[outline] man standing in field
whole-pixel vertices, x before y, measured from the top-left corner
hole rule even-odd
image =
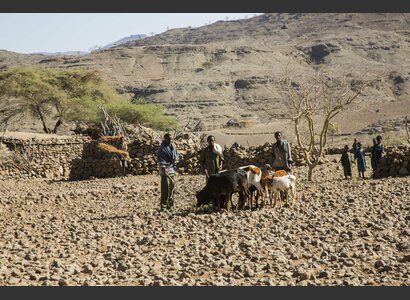
[[[206,176],[206,180],[208,181],[209,176],[218,173],[222,168],[222,164],[224,160],[223,154],[221,146],[215,143],[215,137],[211,135],[207,137],[208,146],[201,150],[200,157],[199,161],[202,169]]]
[[[371,163],[373,172],[379,163],[380,159],[382,156],[384,152],[384,146],[382,143],[382,136],[378,135],[375,140],[374,138],[373,141],[373,146],[371,154]]]
[[[274,135],[275,135],[276,143],[273,144],[272,148],[272,152],[273,158],[272,167],[275,171],[279,170],[283,170],[287,172],[291,171],[291,163],[293,162],[291,154],[291,149],[289,144],[287,140],[283,139],[282,138],[282,134],[280,131],[276,131]]]
[[[351,159],[349,153],[349,149],[348,145],[345,145],[344,148],[340,161],[342,164],[344,172],[345,179],[348,179],[348,177],[352,177],[351,163]]]
[[[174,166],[178,158],[178,153],[176,147],[172,142],[171,134],[167,133],[164,135],[164,139],[158,151],[158,160],[159,174],[161,177],[161,200],[160,204],[161,208],[161,211],[173,211],[174,202],[173,198],[175,186],[175,181],[176,172]]]

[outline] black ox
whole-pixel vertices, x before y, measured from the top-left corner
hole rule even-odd
[[[201,191],[196,194],[197,202],[197,208],[205,204],[209,204],[212,200],[215,209],[220,209],[222,205],[222,207],[229,211],[229,207],[231,202],[232,193],[238,192],[242,203],[245,197],[248,198],[250,197],[250,192],[248,188],[248,183],[247,176],[246,172],[240,169],[236,169],[234,170],[229,170],[218,173],[210,176],[206,185]]]

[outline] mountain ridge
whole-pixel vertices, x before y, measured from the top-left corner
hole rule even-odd
[[[377,88],[372,88],[351,109],[369,116],[352,125],[345,114],[341,115],[338,121],[344,124],[344,130],[352,132],[380,117],[389,118],[398,112],[395,107],[397,101],[404,105],[401,114],[410,110],[409,96],[410,92],[409,76],[410,64],[410,14],[369,14],[343,13],[339,14],[267,14],[243,20],[221,21],[201,27],[173,29],[163,33],[79,57],[24,55],[0,52],[0,69],[5,69],[18,65],[35,65],[44,67],[97,69],[125,97],[144,98],[147,102],[165,105],[168,114],[176,116],[182,124],[190,123],[192,128],[201,121],[206,129],[218,129],[232,118],[247,120],[253,120],[257,125],[278,121],[265,113],[266,108],[273,115],[279,117],[286,109],[286,94],[279,82],[289,64],[298,72],[308,74],[318,68],[333,70],[341,76],[352,73],[352,79],[358,79],[365,70],[371,78],[383,73],[387,73]],[[378,108],[387,112],[382,115],[375,113]]]

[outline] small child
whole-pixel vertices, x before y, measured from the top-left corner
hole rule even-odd
[[[344,146],[344,150],[343,152],[340,160],[343,166],[344,174],[346,180],[347,180],[349,176],[350,178],[352,177],[351,162],[350,156],[348,152],[349,150],[348,144]]]
[[[354,148],[354,156],[356,160],[357,158],[357,164],[359,175],[361,178],[365,179],[364,173],[366,170],[367,169],[365,155],[365,151],[366,150],[362,149],[362,144],[355,139],[353,146]]]

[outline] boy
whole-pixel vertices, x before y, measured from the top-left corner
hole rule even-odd
[[[344,174],[346,180],[347,180],[349,176],[350,178],[352,177],[351,162],[350,156],[348,152],[349,150],[348,144],[344,146],[344,150],[343,152],[340,160],[343,166]]]
[[[357,159],[357,163],[359,175],[361,178],[365,179],[364,173],[366,170],[367,169],[365,155],[365,151],[366,150],[362,149],[362,144],[355,139],[353,144],[354,154],[355,159]]]

